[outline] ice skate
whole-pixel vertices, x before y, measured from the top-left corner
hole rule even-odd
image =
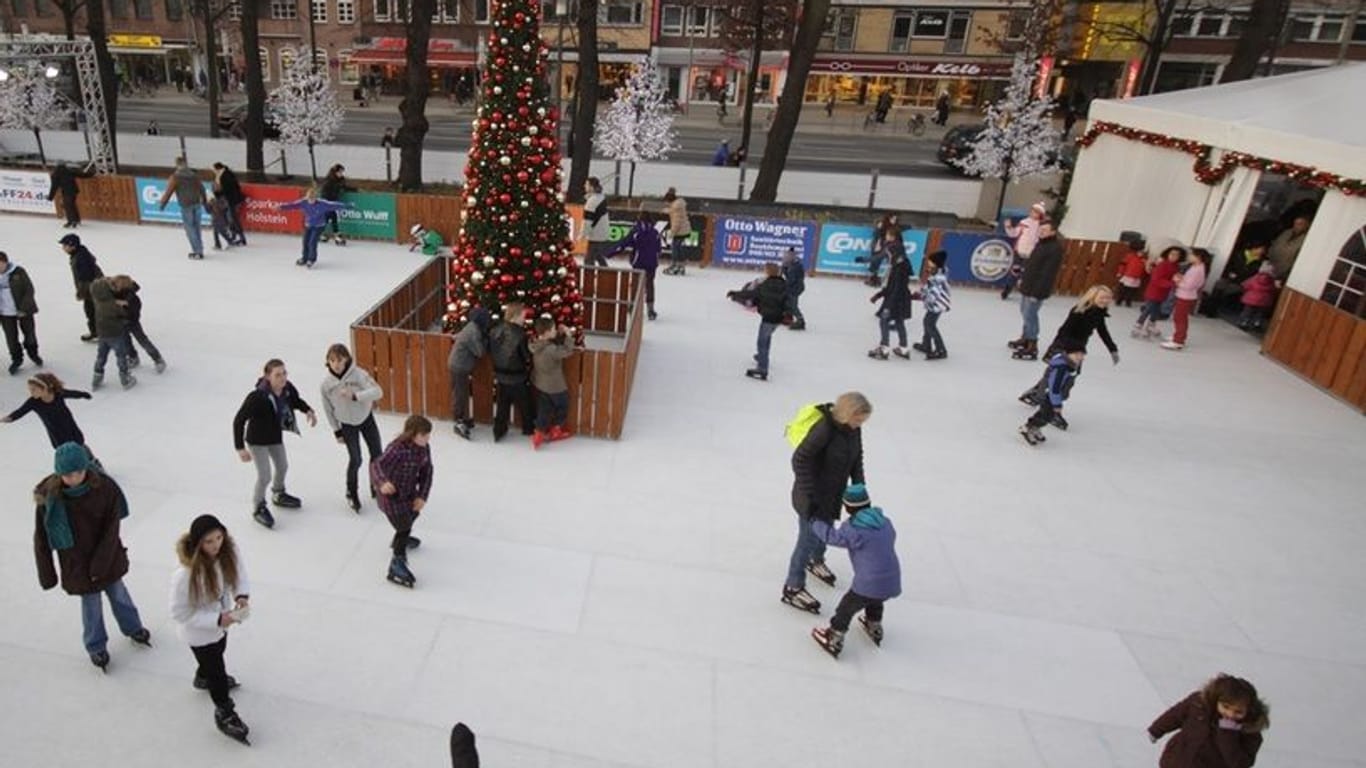
[[[137,378],[130,374],[120,375],[120,384],[125,391],[137,385]]]
[[[868,357],[878,360],[887,360],[889,356],[887,347],[880,346],[868,351]]]
[[[409,569],[406,562],[406,558],[395,555],[391,560],[387,575],[387,580],[393,583],[409,588],[413,588],[415,584],[415,577]]]
[[[767,381],[767,372],[756,368],[753,369],[748,369],[745,374],[747,377],[762,381]]]
[[[892,350],[892,352],[895,356],[902,359],[907,360],[911,359],[909,352],[905,347],[897,347]]]
[[[869,638],[875,645],[880,647],[884,635],[881,622],[876,622],[868,620],[866,616],[859,616],[859,623]]]
[[[834,658],[838,658],[842,650],[844,633],[828,627],[817,627],[811,631],[811,635],[815,642]]]
[[[346,246],[347,242],[346,238],[342,235],[338,233],[333,239],[334,244],[340,246]]]
[[[103,385],[104,375],[101,371],[93,375],[91,387],[92,391],[101,389]]]
[[[829,586],[833,587],[836,582],[836,576],[823,561],[811,561],[806,564],[806,570],[810,575]]]
[[[561,441],[573,437],[573,434],[565,427],[559,425],[555,425],[550,428],[548,437],[552,441]]]
[[[245,745],[250,745],[248,738],[249,728],[238,716],[233,709],[223,708],[216,708],[215,713],[215,723],[218,729],[225,735]]]
[[[1019,396],[1018,401],[1031,407],[1037,407],[1041,404],[1034,390],[1031,389]]]
[[[103,673],[108,674],[107,668],[110,662],[110,657],[107,651],[99,651],[94,653],[90,654],[90,660],[93,665],[100,669]]]
[[[1038,359],[1037,340],[1026,340],[1022,346],[1016,347],[1012,355],[1012,359],[1034,361]]]
[[[130,640],[134,643],[148,648],[152,648],[150,631],[145,628],[141,628],[129,635]]]
[[[196,673],[193,679],[192,685],[194,689],[202,691],[207,691],[209,687],[207,679]],[[230,675],[226,675],[228,687],[229,691],[237,688],[241,686],[236,679]]]
[[[533,432],[531,442],[532,442],[533,450],[538,450],[548,439],[547,434],[541,430],[538,429]]]
[[[355,491],[348,491],[346,494],[346,501],[349,508],[355,513],[359,513],[361,509],[361,503]]]
[[[253,513],[253,520],[259,524],[267,528],[273,528],[275,521],[272,514],[269,510],[264,502],[260,502],[256,507]]]
[[[1035,427],[1025,425],[1020,428],[1019,432],[1026,442],[1032,446],[1037,445],[1046,441],[1045,436]]]
[[[1144,337],[1146,333],[1143,325],[1137,323],[1131,330],[1130,334],[1131,338],[1139,339]]]
[[[782,602],[795,608],[815,614],[819,614],[821,605],[811,594],[804,589],[793,589],[785,586],[781,598]]]
[[[272,497],[272,503],[276,506],[291,509],[296,509],[301,507],[301,500],[282,490],[274,493]]]
[[[1069,423],[1061,413],[1055,412],[1052,416],[1050,424],[1056,428],[1063,431],[1068,431]]]
[[[417,549],[421,546],[422,541],[417,537],[409,535],[407,542],[407,550],[411,552]]]
[[[167,365],[163,358],[162,360],[156,360],[154,363],[154,369],[156,373],[160,374],[165,372]]]
[[[1022,347],[1026,345],[1026,340],[1022,337],[1008,342],[1007,343],[1008,348],[1013,349],[1017,349]]]
[[[466,440],[472,440],[470,426],[464,421],[457,420],[453,427],[454,434]]]
[[[927,355],[932,353],[924,343],[918,342],[912,344],[912,349]]]

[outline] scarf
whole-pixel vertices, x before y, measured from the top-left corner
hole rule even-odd
[[[269,399],[274,408],[278,422],[282,430],[298,433],[298,427],[287,394],[290,385],[286,384],[286,389],[277,396],[272,390],[268,382],[264,377],[258,380],[257,389],[265,394]]]
[[[859,511],[851,520],[851,524],[857,528],[874,530],[882,528],[886,524],[886,519],[879,507],[869,507]]]

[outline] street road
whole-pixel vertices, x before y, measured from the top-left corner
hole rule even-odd
[[[786,169],[851,173],[866,173],[875,167],[885,174],[930,177],[953,176],[935,157],[942,130],[932,125],[923,137],[910,137],[904,118],[864,132],[861,112],[839,112],[831,119],[818,109],[807,109],[788,156]],[[153,99],[119,99],[118,132],[141,133],[151,119],[157,121],[163,135],[209,136],[208,104],[166,91]],[[740,115],[733,109],[725,124],[718,124],[713,106],[695,105],[691,115],[680,115],[675,124],[681,149],[671,155],[669,160],[689,164],[708,164],[720,140],[729,138],[732,148],[739,145]],[[474,111],[472,107],[456,107],[434,99],[427,112],[430,127],[425,146],[431,150],[464,151],[468,148]],[[397,97],[390,97],[368,108],[349,108],[336,144],[377,144],[386,126],[398,127]],[[749,165],[756,167],[765,147],[765,113],[756,112]],[[224,111],[242,102],[234,101],[225,106]]]

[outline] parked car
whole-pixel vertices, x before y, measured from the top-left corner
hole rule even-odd
[[[954,161],[964,159],[970,152],[973,144],[986,127],[982,122],[973,124],[962,124],[954,126],[945,133],[938,150],[938,160],[957,173],[962,174],[966,173]]]
[[[245,138],[246,128],[247,104],[239,104],[231,109],[221,113],[218,118],[219,128],[235,138]],[[276,114],[267,106],[264,130],[264,138],[269,139],[279,139],[279,132]]]

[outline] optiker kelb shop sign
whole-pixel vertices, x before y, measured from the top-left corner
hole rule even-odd
[[[712,262],[718,266],[748,268],[761,268],[765,263],[781,261],[788,248],[794,248],[809,269],[814,255],[817,225],[812,222],[726,217],[718,217],[715,221],[716,231],[713,240]]]
[[[821,226],[815,269],[819,273],[867,276],[874,238],[874,229],[869,226],[839,223],[827,223]],[[907,229],[902,232],[903,245],[912,267],[912,274],[918,274],[928,239],[928,231]],[[885,275],[888,268],[888,262],[884,260],[880,272]]]

